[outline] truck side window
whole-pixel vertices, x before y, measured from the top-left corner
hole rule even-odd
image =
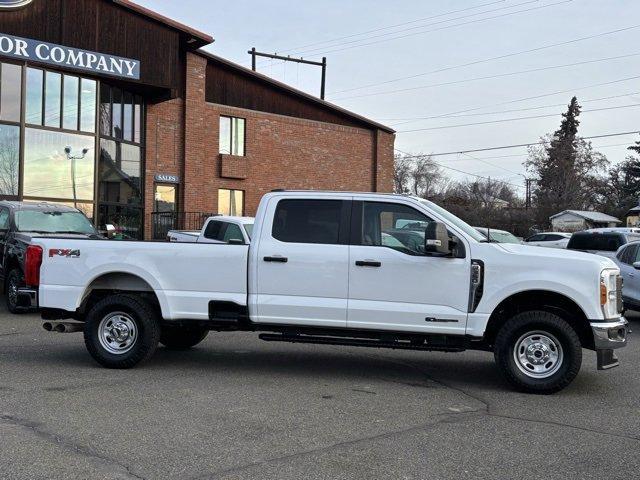
[[[226,228],[222,240],[226,243],[232,240],[238,240],[244,242],[244,238],[240,229],[239,225],[229,223]]]
[[[218,221],[210,221],[206,228],[204,235],[207,239],[213,240],[222,241],[223,230],[223,223]]]
[[[275,212],[272,233],[273,238],[283,242],[294,243],[325,244],[340,244],[340,235],[343,204],[342,200],[308,200],[304,199],[296,200],[281,200],[278,204]]]
[[[9,210],[8,210],[4,208],[0,210],[0,230],[5,230],[9,228]]]
[[[410,255],[424,255],[424,239],[426,227],[433,220],[411,207],[399,204],[374,202],[365,202],[363,209],[363,219],[361,244],[371,246],[385,246]]]

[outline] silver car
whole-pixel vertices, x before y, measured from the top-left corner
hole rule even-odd
[[[635,241],[622,246],[616,253],[614,260],[619,267],[624,281],[622,295],[625,308],[631,310],[640,311],[640,241]]]

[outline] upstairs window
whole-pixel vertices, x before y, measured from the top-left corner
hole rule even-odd
[[[223,154],[239,156],[245,156],[245,126],[246,120],[242,118],[224,116],[220,116],[219,141],[219,153]]]

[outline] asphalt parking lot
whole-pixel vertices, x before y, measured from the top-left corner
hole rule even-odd
[[[129,372],[100,369],[85,351],[81,334],[52,334],[43,330],[37,315],[14,316],[0,310],[0,478],[7,479],[289,479],[558,478],[639,478],[640,470],[640,345],[632,335],[630,345],[620,353],[622,366],[609,372],[596,372],[595,354],[586,351],[581,373],[571,387],[553,396],[533,396],[511,392],[500,378],[490,354],[474,352],[458,354],[386,351],[345,347],[296,345],[260,342],[254,333],[211,334],[203,344],[188,352],[172,352],[161,348],[151,361]],[[640,332],[640,317],[632,321],[634,330]]]

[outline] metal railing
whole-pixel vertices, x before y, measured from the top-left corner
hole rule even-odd
[[[214,213],[206,212],[151,212],[152,235],[154,240],[165,240],[170,230],[200,230],[204,224],[207,218],[215,215]]]

